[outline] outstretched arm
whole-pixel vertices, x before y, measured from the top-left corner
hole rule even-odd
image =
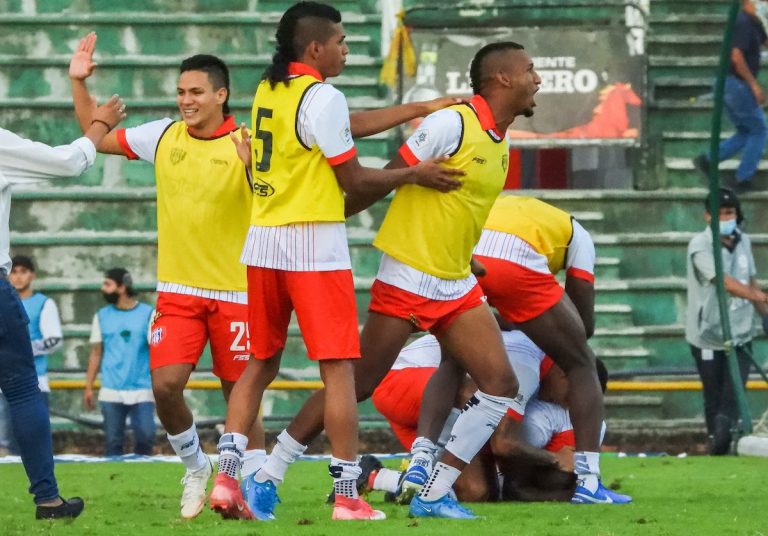
[[[350,113],[350,125],[352,136],[356,138],[370,136],[390,129],[398,125],[419,117],[425,117],[434,112],[449,106],[466,102],[466,99],[447,97],[441,97],[434,100],[397,105],[380,109]]]
[[[93,60],[97,36],[93,31],[79,41],[78,46],[70,61],[69,74],[75,111],[81,130],[87,135],[88,130],[93,127],[94,121],[100,121],[97,110],[98,110],[96,100],[90,94],[86,85],[85,80],[90,77],[97,65]],[[97,150],[103,153],[125,155],[118,141],[115,129],[116,123],[110,126],[109,131],[95,143]]]

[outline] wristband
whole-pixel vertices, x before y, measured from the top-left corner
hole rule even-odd
[[[106,126],[107,128],[107,132],[110,132],[112,129],[112,127],[106,122],[102,120],[98,119],[94,119],[91,123],[91,127],[94,123],[100,123]]]

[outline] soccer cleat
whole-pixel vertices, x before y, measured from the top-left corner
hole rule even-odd
[[[478,517],[470,510],[459,504],[457,500],[447,494],[435,501],[427,501],[416,495],[411,501],[409,509],[409,517],[429,517],[459,519],[477,519]]]
[[[632,499],[630,496],[617,493],[604,486],[601,481],[598,481],[598,486],[595,492],[591,492],[581,484],[577,484],[570,502],[573,504],[624,504],[631,503]]]
[[[280,502],[275,485],[272,481],[268,480],[262,483],[255,482],[255,473],[245,478],[241,485],[241,492],[251,512],[256,519],[262,521],[270,521],[275,520],[274,511],[276,504]]]
[[[336,496],[332,517],[333,520],[381,520],[386,519],[386,515],[381,511],[373,509],[366,501],[361,498],[353,499],[342,496]]]
[[[399,492],[397,495],[397,502],[401,504],[409,504],[413,498],[420,492],[429,477],[431,467],[425,466],[417,462],[416,464],[412,463],[402,477],[399,488]]]
[[[202,510],[204,506],[206,498],[206,489],[208,481],[213,471],[213,467],[210,458],[206,457],[207,462],[202,468],[195,471],[187,470],[181,482],[184,487],[181,499],[181,514],[182,518],[189,519],[195,518]]]
[[[225,519],[254,519],[254,515],[245,501],[242,494],[237,480],[224,473],[220,473],[215,477],[214,486],[210,496],[210,507]]]
[[[38,505],[36,508],[36,519],[74,519],[80,515],[84,508],[84,501],[79,497],[73,497],[69,499],[60,498],[62,503],[55,506],[46,506]]]
[[[372,455],[366,454],[361,457],[359,463],[361,470],[361,475],[357,478],[356,483],[358,494],[363,495],[372,490],[372,484],[370,481],[371,474],[383,468],[383,465],[377,457]],[[327,504],[333,504],[335,501],[335,491],[332,490],[327,499]]]

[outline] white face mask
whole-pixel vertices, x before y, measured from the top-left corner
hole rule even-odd
[[[730,236],[734,232],[737,227],[737,222],[735,218],[730,220],[720,221],[719,224],[720,231],[720,235],[725,236]]]

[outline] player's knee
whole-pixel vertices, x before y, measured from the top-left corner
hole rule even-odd
[[[513,398],[517,396],[519,388],[519,383],[515,374],[510,367],[510,370],[497,374],[486,380],[482,386],[478,383],[480,390],[489,395],[500,397]]]
[[[157,403],[162,404],[165,402],[171,401],[183,396],[183,390],[186,382],[179,382],[176,378],[153,377],[152,386],[154,396]]]
[[[482,479],[476,478],[460,478],[454,485],[454,490],[459,500],[463,502],[487,502],[490,498],[490,491],[487,485]]]

